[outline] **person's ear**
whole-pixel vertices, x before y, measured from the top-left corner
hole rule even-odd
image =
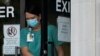
[[[41,14],[39,14],[39,18],[41,21]]]

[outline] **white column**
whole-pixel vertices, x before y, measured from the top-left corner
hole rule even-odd
[[[96,30],[95,27],[96,29],[95,25],[96,21],[95,23],[95,0],[71,0],[71,56],[95,56],[95,38],[96,34],[95,33]]]
[[[100,0],[96,0],[96,56],[100,56]]]

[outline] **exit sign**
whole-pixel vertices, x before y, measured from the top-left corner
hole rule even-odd
[[[56,0],[56,12],[65,13],[70,13],[71,11],[71,2],[67,0]]]

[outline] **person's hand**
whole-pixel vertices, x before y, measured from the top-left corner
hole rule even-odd
[[[22,56],[34,56],[29,52],[27,47],[23,47],[22,49],[21,47]]]
[[[58,46],[56,47],[58,54],[58,56],[64,56],[64,52],[62,46]]]

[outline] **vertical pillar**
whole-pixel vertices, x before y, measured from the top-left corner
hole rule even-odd
[[[96,0],[96,56],[100,56],[100,0]]]
[[[96,22],[95,17],[95,0],[71,0],[71,56],[95,56],[95,43],[96,31],[95,27],[96,29],[95,25],[96,27],[95,22],[96,24],[95,20]]]
[[[24,12],[25,10],[25,0],[20,0],[20,20],[21,28],[25,27],[25,16]]]
[[[42,9],[41,18],[42,18],[41,23],[41,52],[40,56],[47,56],[47,42],[48,40],[47,41],[48,37],[47,39],[48,34],[47,36],[47,29],[48,31],[47,26],[47,21],[48,17],[47,13],[48,9],[47,11],[48,7],[48,0],[42,0],[42,6],[40,7],[42,7],[41,11]]]

